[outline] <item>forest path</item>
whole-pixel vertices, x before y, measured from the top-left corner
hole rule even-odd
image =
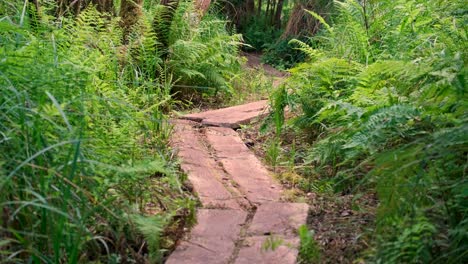
[[[191,183],[201,202],[203,208],[198,210],[197,217],[198,222],[185,239],[179,244],[166,263],[172,264],[187,263],[194,264],[269,263],[296,263],[297,259],[299,242],[297,235],[297,228],[306,223],[309,207],[304,203],[292,203],[281,201],[283,187],[273,179],[268,171],[240,138],[235,129],[265,115],[268,110],[268,101],[259,101],[248,104],[186,115],[177,120],[173,120],[174,130],[172,137],[172,144],[181,160],[181,168],[186,172]]]
[[[246,66],[250,68],[257,69],[262,69],[265,74],[265,75],[273,78],[273,85],[274,87],[278,87],[289,74],[288,72],[282,71],[276,69],[270,65],[262,63],[261,59],[262,53],[256,52],[244,52],[240,54],[248,59],[247,60]]]

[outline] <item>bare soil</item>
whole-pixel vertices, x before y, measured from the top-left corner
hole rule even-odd
[[[262,54],[257,52],[253,52],[249,53],[244,52],[240,54],[242,55],[240,56],[245,56],[247,58],[247,62],[246,66],[253,69],[260,69],[264,71],[265,75],[266,75],[273,78],[273,85],[274,87],[278,87],[285,78],[289,75],[288,73],[284,71],[280,71],[271,66],[272,65],[265,64],[261,62],[261,58]]]

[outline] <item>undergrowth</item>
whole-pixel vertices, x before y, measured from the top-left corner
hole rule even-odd
[[[303,62],[305,58],[304,54],[288,43],[292,37],[282,37],[284,31],[285,23],[289,20],[289,16],[291,12],[291,3],[286,1],[284,5],[282,18],[283,24],[278,27],[272,24],[271,18],[266,12],[264,2],[259,13],[242,20],[239,24],[237,30],[243,35],[243,39],[247,45],[243,45],[243,49],[248,52],[255,52],[262,53],[262,62],[273,66],[278,69],[283,70],[288,69],[300,62]],[[305,38],[300,38],[305,41]]]
[[[279,39],[272,43],[264,46],[264,53],[262,57],[262,61],[267,64],[271,65],[278,69],[283,70],[289,69],[299,63],[304,61],[306,58],[305,54],[290,44],[291,38],[286,38],[282,39]],[[304,41],[308,40],[304,38],[300,38]]]
[[[312,147],[298,150],[299,166],[304,184],[299,184],[307,191],[318,191],[308,188],[328,181],[336,193],[376,193],[379,201],[375,228],[372,232],[369,250],[360,254],[366,261],[380,263],[463,263],[468,261],[467,180],[466,176],[468,143],[466,80],[467,22],[466,8],[463,1],[363,1],[335,1],[336,14],[329,25],[323,20],[322,31],[313,38],[314,47],[295,39],[291,42],[308,55],[308,61],[291,69],[291,77],[273,98],[274,113],[282,113],[286,104],[294,116],[286,122],[276,122],[277,132],[284,132],[283,125],[302,135]],[[310,12],[314,17],[321,18],[317,14]]]
[[[231,92],[229,83],[240,67],[237,55],[240,36],[227,34],[224,22],[208,14],[197,24],[186,20],[184,16],[190,15],[191,3],[184,3],[178,8],[170,30],[169,46],[160,46],[151,22],[158,17],[162,7],[156,4],[144,9],[127,40],[123,41],[119,18],[97,12],[93,6],[89,6],[76,15],[55,16],[53,2],[40,0],[41,8],[38,12],[30,2],[13,3],[1,1],[0,8],[7,8],[8,12],[0,12],[0,147],[0,263],[131,263],[162,262],[185,226],[192,223],[196,200],[184,190],[185,176],[180,173],[173,152],[167,147],[172,128],[166,119],[176,102],[174,94],[181,93],[180,88],[188,88],[191,92],[198,87],[205,87],[211,91]]]
[[[188,92],[192,89],[198,92],[203,92],[211,96],[216,95],[218,92],[226,94],[234,94],[236,91],[231,90],[231,81],[241,71],[241,62],[238,55],[239,48],[242,44],[242,35],[238,34],[229,34],[226,28],[226,21],[219,19],[216,15],[207,13],[195,27],[191,23],[189,16],[197,11],[193,11],[193,5],[189,2],[182,2],[176,11],[175,18],[170,30],[169,37],[168,58],[166,66],[177,78],[177,82],[174,86],[176,91],[179,90],[184,93]]]

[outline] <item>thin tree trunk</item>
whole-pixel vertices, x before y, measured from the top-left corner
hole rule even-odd
[[[96,7],[96,9],[100,12],[106,13],[115,14],[114,9],[113,0],[92,0],[92,2]],[[126,0],[122,0],[122,2],[124,1]],[[137,1],[134,2],[138,2],[138,0]]]
[[[272,26],[274,22],[275,10],[276,4],[276,0],[272,0],[270,13],[269,15],[270,23]]]
[[[369,23],[367,13],[367,2],[368,1],[364,0],[362,4],[362,10],[364,21],[364,23],[367,35],[369,36]]]
[[[303,2],[297,1],[292,10],[288,21],[285,29],[281,37],[284,39],[292,37],[297,37],[303,35],[313,35],[317,33],[320,27],[320,22],[305,11],[305,9],[313,11],[326,18],[329,11],[332,8],[333,2],[321,1],[318,3],[314,1]]]
[[[82,0],[72,1],[74,0],[69,0],[71,3],[70,4],[73,10],[74,10],[74,14],[77,16],[79,15],[82,9],[83,2]]]
[[[271,1],[273,0],[267,0],[267,3],[265,15],[265,19],[266,21],[269,13],[269,12],[271,4]]]
[[[200,20],[208,10],[210,6],[211,2],[211,0],[196,0],[195,3],[195,7],[198,13]]]
[[[246,8],[247,14],[249,17],[253,15],[255,12],[255,1],[253,0],[247,0],[246,3]]]
[[[257,10],[257,16],[260,16],[261,14],[262,0],[258,0],[257,5],[258,5]]]
[[[284,4],[284,0],[278,0],[275,16],[274,21],[274,25],[275,23],[276,28],[280,29],[281,27],[281,17]]]

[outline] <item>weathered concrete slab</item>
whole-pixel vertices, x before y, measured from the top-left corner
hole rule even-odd
[[[221,127],[210,127],[205,129],[205,133],[207,140],[212,147],[215,151],[218,158],[222,158],[245,159],[245,157],[251,155],[255,156],[249,148],[245,144],[238,134],[233,129]],[[216,146],[213,145],[215,142]]]
[[[307,204],[303,203],[284,203],[273,202],[262,204],[258,207],[251,224],[248,229],[247,233],[252,236],[273,235],[282,235],[285,237],[292,238],[297,236],[297,231],[300,226],[306,224],[309,208]]]
[[[174,133],[172,139],[172,145],[178,149],[178,156],[182,159],[181,167],[184,172],[187,173],[188,177],[200,199],[201,202],[205,208],[222,208],[239,209],[241,208],[235,197],[225,187],[223,183],[227,178],[225,173],[216,163],[209,154],[207,147],[203,145],[198,132],[194,127],[195,123],[183,120],[174,122]]]
[[[283,203],[279,202],[283,187],[275,181],[260,161],[248,148],[236,132],[231,129],[262,114],[267,106],[265,101],[242,106],[223,109],[185,116],[188,120],[174,120],[173,146],[178,149],[178,155],[182,161],[181,166],[188,176],[205,209],[199,210],[197,214],[198,223],[191,231],[190,236],[179,244],[166,263],[173,264],[183,263],[204,264],[232,263],[241,264],[259,263],[270,264],[277,263],[294,264],[297,260],[299,241],[296,230],[307,221],[308,205],[301,203]],[[247,221],[247,213],[245,209],[250,210],[252,205],[258,206],[254,216]],[[241,232],[241,227],[249,223]],[[211,126],[200,128],[203,124]]]
[[[272,180],[265,169],[259,166],[258,163],[248,160],[221,159],[223,166],[226,171],[238,185],[238,187],[242,193],[246,195],[247,199],[254,204],[259,204],[271,201],[277,201],[280,199],[282,191],[281,187]]]
[[[187,263],[194,264],[223,264],[227,263],[235,247],[235,242],[239,235],[241,227],[247,216],[245,212],[237,210],[200,209],[197,214],[198,224],[192,229],[190,239],[182,242],[170,256],[166,263],[169,264],[183,264]]]
[[[221,162],[224,169],[237,184],[240,191],[246,195],[247,199],[253,203],[258,204],[271,201],[277,201],[280,199],[282,188],[269,174],[269,173],[254,154],[248,149],[237,134],[229,128],[206,128],[206,136],[207,140],[215,152],[219,162]]]
[[[234,128],[238,128],[242,124],[246,124],[250,122],[254,119],[258,117],[264,116],[267,114],[268,102],[267,100],[264,100],[255,102],[237,106],[214,110],[198,113],[186,115],[181,118],[199,122],[205,125],[214,126]]]
[[[245,239],[243,247],[240,250],[237,258],[234,263],[237,264],[277,264],[295,264],[297,261],[299,239],[283,239],[282,237],[268,236],[256,236]],[[278,247],[273,250],[272,248],[267,246],[267,245],[274,241],[273,243],[281,243]]]

